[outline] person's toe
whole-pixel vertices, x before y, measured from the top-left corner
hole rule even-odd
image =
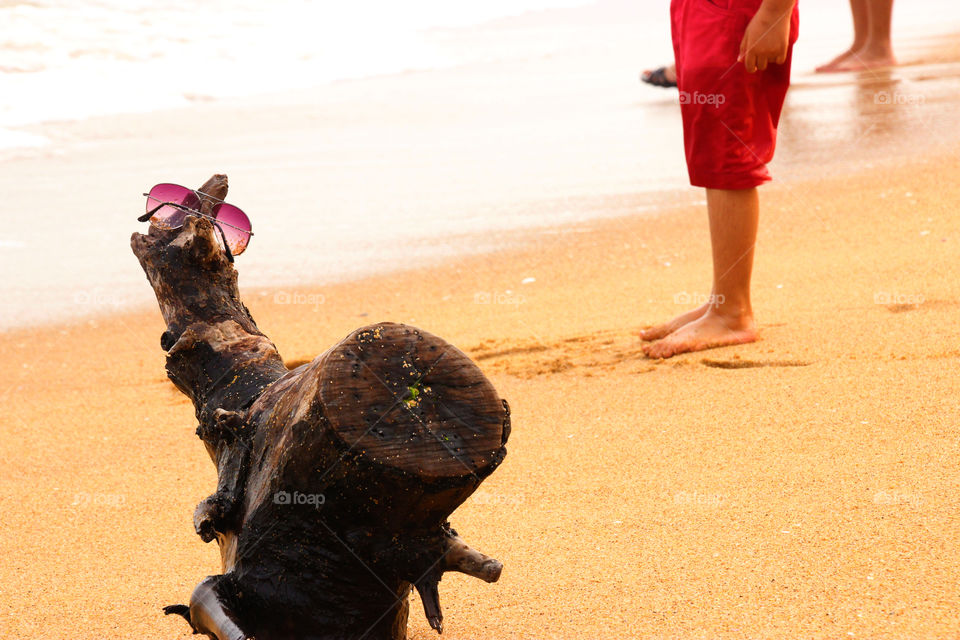
[[[670,357],[669,353],[670,353],[668,344],[663,341],[653,343],[642,346],[642,350],[646,356],[651,359],[660,359]]]
[[[643,341],[651,341],[660,340],[702,317],[709,310],[709,305],[703,305],[695,309],[686,312],[665,323],[639,331],[638,334]]]
[[[670,323],[644,329],[639,332],[639,335],[643,341],[651,342],[662,338],[669,334],[672,330],[669,324]]]

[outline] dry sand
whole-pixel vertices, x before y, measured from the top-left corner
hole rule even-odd
[[[289,361],[312,358],[357,326],[386,319],[414,324],[449,339],[475,358],[513,408],[514,429],[506,462],[451,519],[469,543],[505,562],[503,577],[495,586],[450,573],[440,586],[448,639],[711,638],[945,638],[960,634],[960,476],[957,472],[960,310],[958,276],[960,160],[941,157],[843,178],[765,187],[755,286],[760,342],[657,362],[643,359],[634,330],[676,314],[708,289],[709,249],[702,206],[665,210],[652,219],[628,218],[532,235],[524,248],[337,286],[300,290],[306,304],[285,304],[277,292],[245,290],[251,312]],[[0,335],[0,454],[5,464],[0,479],[0,638],[190,638],[182,619],[162,617],[160,606],[185,600],[201,577],[218,571],[219,555],[192,532],[192,508],[215,487],[215,471],[195,435],[192,407],[164,377],[160,314],[154,311]],[[414,602],[410,637],[434,638]]]

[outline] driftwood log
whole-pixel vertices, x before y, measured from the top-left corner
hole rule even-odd
[[[167,328],[161,338],[169,379],[194,402],[199,435],[218,470],[217,490],[196,507],[194,529],[204,541],[218,540],[223,573],[205,578],[193,592],[189,605],[171,605],[164,612],[181,614],[196,632],[221,640],[405,639],[409,592],[416,587],[431,627],[443,631],[437,584],[445,571],[459,571],[494,583],[503,565],[467,546],[447,522],[449,516],[503,460],[510,428],[508,407],[469,357],[442,339],[408,325],[385,323],[360,328],[309,363],[288,371],[274,344],[259,330],[238,294],[237,273],[219,245],[211,221],[191,215],[181,229],[134,233],[130,243],[155,292]],[[227,195],[227,176],[214,175],[199,190],[221,200]]]

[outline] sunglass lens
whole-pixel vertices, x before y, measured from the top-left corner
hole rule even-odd
[[[147,197],[146,212],[157,209],[150,221],[155,226],[162,229],[176,229],[181,227],[187,214],[183,209],[165,203],[177,204],[190,209],[198,210],[200,205],[199,197],[191,190],[176,184],[162,183],[153,187]]]
[[[213,207],[212,212],[222,230],[232,253],[237,255],[243,252],[249,242],[251,231],[251,225],[249,219],[243,211],[229,203],[219,203]]]

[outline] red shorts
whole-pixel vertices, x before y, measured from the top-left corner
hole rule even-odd
[[[691,185],[719,189],[748,189],[770,180],[766,165],[774,156],[777,126],[789,82],[792,50],[798,31],[798,12],[795,6],[791,20],[790,48],[784,65],[770,64],[766,70],[750,74],[737,59],[741,41],[747,25],[761,4],[761,0],[671,0],[672,33],[683,124],[686,159]]]

